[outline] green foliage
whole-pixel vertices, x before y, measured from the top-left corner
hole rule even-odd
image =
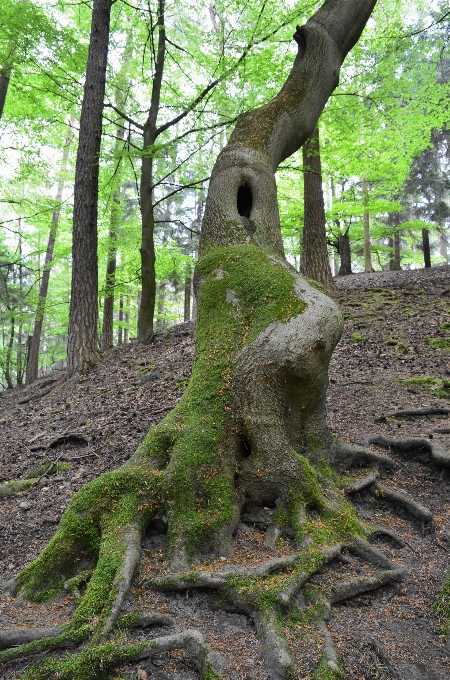
[[[365,340],[365,338],[358,332],[354,332],[351,336],[351,340],[354,342],[364,342]]]

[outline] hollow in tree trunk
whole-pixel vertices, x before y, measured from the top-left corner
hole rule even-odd
[[[337,84],[341,62],[358,39],[376,0],[328,0],[306,24],[294,33],[299,50],[291,72],[280,93],[264,107],[241,116],[228,143],[218,157],[211,176],[194,283],[198,301],[195,360],[191,379],[177,407],[148,434],[133,456],[114,472],[105,474],[85,486],[70,501],[54,537],[42,554],[14,579],[24,598],[49,598],[66,584],[88,583],[71,622],[54,644],[72,644],[90,638],[89,663],[116,663],[145,653],[142,646],[120,648],[102,645],[95,657],[92,646],[100,645],[113,629],[139,560],[141,538],[150,520],[167,527],[170,559],[175,574],[165,579],[161,587],[185,587],[182,575],[200,555],[232,555],[233,534],[243,512],[256,514],[270,510],[266,542],[273,545],[282,530],[289,532],[311,549],[289,563],[294,570],[265,600],[265,588],[247,590],[238,579],[219,575],[200,576],[205,587],[223,587],[223,596],[236,608],[251,614],[264,645],[270,676],[278,680],[294,676],[294,661],[279,630],[278,619],[283,600],[287,607],[307,577],[364,531],[340,489],[334,467],[356,457],[377,457],[370,450],[342,445],[328,430],[324,414],[329,360],[342,331],[341,313],[333,300],[297,274],[284,257],[276,195],[275,172],[280,162],[299,149],[312,133],[326,101]],[[54,660],[42,671],[38,678],[56,677]],[[70,663],[72,674],[76,663],[87,663],[84,651]],[[187,574],[188,587],[195,587],[199,573]],[[76,576],[79,559],[92,570]],[[209,661],[203,677],[218,677]],[[309,510],[320,515],[320,525],[309,516]],[[53,645],[45,639],[32,647]],[[201,658],[210,658],[202,647]]]

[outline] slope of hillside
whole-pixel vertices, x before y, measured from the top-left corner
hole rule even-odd
[[[191,324],[175,327],[169,336],[150,346],[125,345],[111,350],[99,366],[66,382],[57,373],[28,388],[6,392],[0,396],[0,518],[0,580],[5,582],[36,557],[52,536],[69,498],[87,481],[105,471],[114,469],[130,456],[146,432],[176,404],[189,377],[194,349]],[[412,272],[384,272],[338,279],[338,297],[346,322],[344,334],[331,361],[328,400],[329,427],[344,441],[360,444],[366,435],[382,435],[392,438],[425,437],[450,449],[450,360],[450,266]],[[388,678],[444,680],[450,676],[450,658],[432,606],[447,568],[450,549],[450,471],[434,465],[424,451],[403,453],[376,448],[391,457],[394,465],[382,469],[379,480],[390,488],[404,493],[432,511],[434,520],[424,524],[386,500],[386,494],[363,491],[352,498],[366,522],[397,534],[403,545],[382,533],[376,543],[396,562],[404,563],[410,572],[402,584],[392,585],[343,601],[333,608],[328,625],[341,656],[346,679]],[[254,625],[246,616],[218,611],[207,594],[191,590],[180,594],[151,592],[151,579],[166,572],[164,536],[153,531],[145,538],[143,566],[127,606],[141,606],[173,616],[175,628],[196,627],[202,631],[214,650],[221,654],[229,678],[268,679]],[[0,637],[2,628],[42,625],[66,620],[75,605],[71,596],[49,605],[17,605],[4,593],[0,600]],[[208,569],[236,564],[252,565],[293,551],[289,538],[282,539],[274,551],[263,547],[264,532],[255,524],[241,522],[236,538],[236,557],[207,564]],[[319,630],[289,623],[287,633],[296,656],[301,660],[301,678],[311,678],[320,659],[323,637]],[[184,653],[171,653],[141,666],[150,678],[188,680],[199,676]],[[357,576],[362,565],[350,554],[313,578],[313,586]],[[29,660],[5,663],[0,668],[1,679],[20,677]],[[26,477],[40,478],[32,487],[14,494],[6,483],[12,480],[18,487]],[[114,677],[136,678],[137,667],[131,664]],[[428,410],[429,414],[399,415],[398,411]]]

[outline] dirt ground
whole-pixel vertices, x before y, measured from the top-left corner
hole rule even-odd
[[[0,582],[5,582],[36,557],[49,541],[71,496],[88,480],[115,468],[131,456],[144,434],[178,402],[190,374],[193,355],[192,324],[181,324],[169,336],[150,346],[124,345],[110,350],[102,363],[87,374],[66,381],[56,373],[27,388],[6,391],[0,397],[0,483],[32,476],[39,467],[41,480],[29,490],[0,497]],[[450,449],[450,420],[448,414],[408,418],[391,415],[400,410],[450,406],[450,267],[410,272],[383,272],[338,278],[338,299],[346,321],[344,334],[331,360],[327,410],[330,429],[344,441],[360,444],[367,433],[399,438],[426,436]],[[404,540],[404,548],[385,537],[377,543],[389,557],[408,566],[409,574],[401,584],[392,585],[334,606],[328,625],[341,656],[345,679],[354,680],[400,678],[404,680],[444,680],[450,678],[450,655],[432,606],[450,562],[450,471],[434,466],[426,456],[382,450],[396,462],[392,471],[381,473],[388,486],[403,491],[433,512],[434,522],[424,528],[411,517],[365,491],[353,498],[363,519],[372,525],[388,528]],[[221,655],[229,679],[269,680],[253,622],[243,615],[220,611],[209,593],[190,591],[174,594],[157,593],[148,586],[153,576],[167,572],[164,535],[149,531],[144,541],[142,567],[126,606],[167,613],[175,620],[175,630],[194,627],[202,631],[213,649]],[[71,596],[47,605],[17,605],[4,593],[0,595],[0,629],[52,624],[68,620],[75,604]],[[272,552],[264,547],[264,534],[255,526],[241,522],[237,531],[235,559],[223,558],[203,565],[207,570],[240,564],[253,565],[294,550],[289,540],[284,538]],[[299,663],[299,679],[311,679],[322,654],[323,639],[317,630],[291,625],[285,629]],[[164,654],[139,667],[152,679],[194,680],[199,675],[183,651]],[[313,579],[324,586],[362,572],[366,567],[350,555]],[[32,661],[28,659],[0,665],[0,679],[20,678]],[[165,628],[134,632],[134,639],[147,639],[168,633]],[[138,678],[136,664],[119,668],[116,678]],[[47,474],[52,462],[66,468]]]

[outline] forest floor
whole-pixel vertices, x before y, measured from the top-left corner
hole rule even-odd
[[[115,468],[132,455],[145,433],[177,403],[190,374],[193,355],[192,324],[181,324],[162,340],[150,346],[123,345],[108,352],[103,362],[87,374],[65,381],[55,373],[28,387],[0,394],[0,483],[32,476],[39,467],[42,475],[52,462],[67,463],[54,474],[46,474],[32,489],[0,498],[0,582],[8,580],[38,555],[50,539],[71,496],[88,480]],[[450,416],[392,417],[397,410],[450,406],[450,266],[426,270],[362,274],[337,279],[338,299],[345,317],[345,331],[331,361],[327,411],[330,429],[343,440],[360,445],[367,433],[399,438],[419,436],[432,438],[450,449]],[[445,572],[449,569],[450,539],[450,471],[435,466],[427,458],[382,450],[395,459],[395,473],[387,481],[433,511],[434,521],[425,531],[407,515],[364,492],[354,498],[360,514],[370,524],[391,529],[407,543],[402,548],[386,539],[377,543],[394,560],[408,566],[409,574],[400,585],[390,585],[333,607],[328,625],[341,656],[345,679],[354,680],[400,678],[404,680],[444,680],[450,678],[450,655],[432,607]],[[149,532],[144,541],[142,566],[126,605],[171,614],[178,630],[195,627],[202,631],[213,649],[221,654],[229,680],[269,680],[253,624],[246,616],[219,611],[207,593],[191,591],[175,594],[155,593],[147,585],[153,575],[167,573],[164,536]],[[0,593],[0,628],[52,625],[68,619],[75,605],[71,596],[47,605],[23,604],[17,607],[8,595]],[[274,551],[264,548],[264,535],[256,526],[240,523],[236,537],[236,556],[203,564],[207,570],[239,564],[254,564],[294,550],[288,539],[283,539]],[[299,659],[299,679],[311,678],[319,661],[323,642],[319,630],[291,627],[286,632]],[[193,680],[199,675],[181,650],[156,657],[152,664],[142,662],[140,677],[156,679]],[[350,559],[332,564],[327,573],[316,576],[316,581],[351,575],[356,566]],[[0,665],[0,679],[20,678],[30,659]],[[136,664],[118,669],[116,678],[137,678]],[[134,633],[136,640],[164,634],[163,629]]]

